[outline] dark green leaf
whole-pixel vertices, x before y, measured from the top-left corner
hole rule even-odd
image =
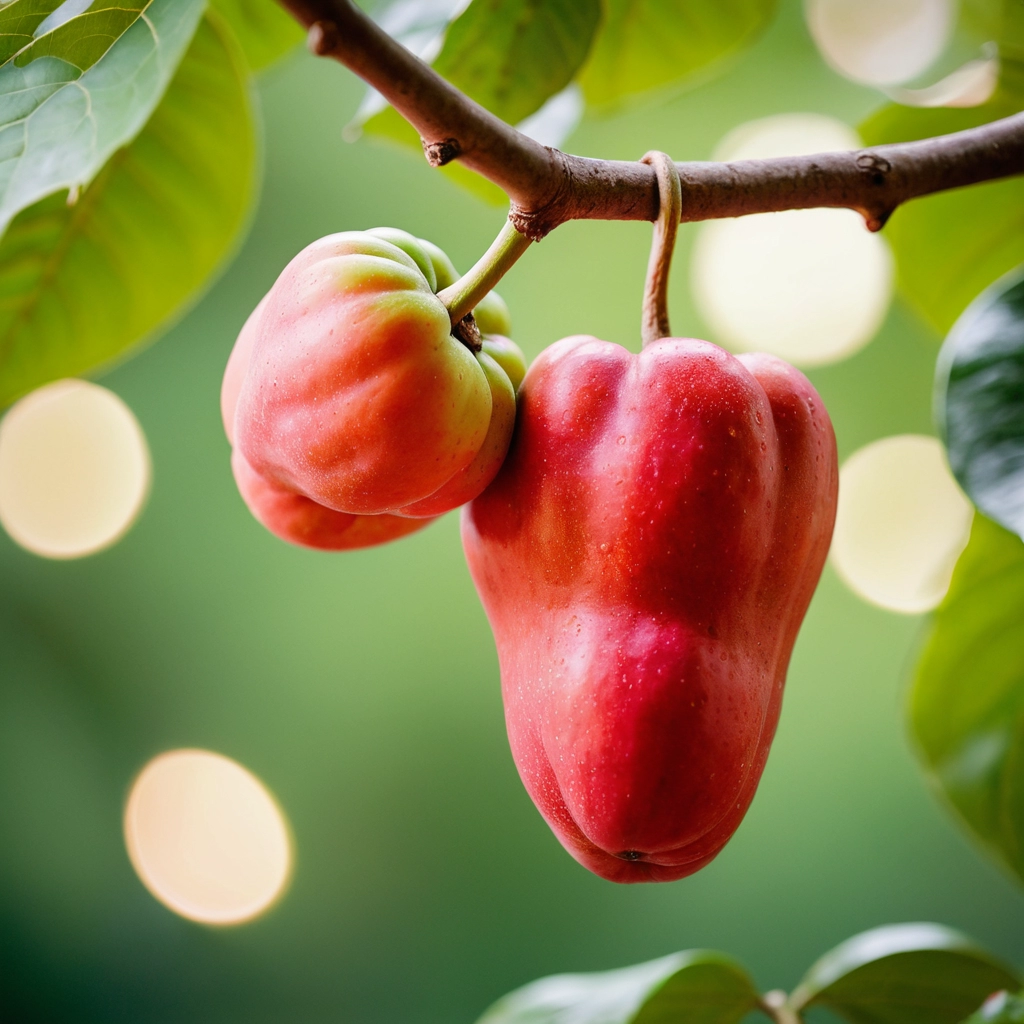
[[[1011,280],[1001,282],[978,298],[958,320],[941,351],[936,378],[937,418],[947,446],[950,465],[959,482],[980,510],[1020,536],[1024,536],[1024,278],[1019,273]]]
[[[715,65],[750,45],[768,24],[777,6],[774,0],[608,0],[606,18],[580,80],[588,102],[598,106],[607,106],[649,90],[680,84],[699,73],[708,73]]]
[[[947,596],[937,612],[916,668],[910,707],[910,726],[929,777],[978,839],[1024,881],[1024,641],[1024,545],[1020,538],[977,513],[969,542],[957,564]]]
[[[113,153],[138,134],[161,98],[193,34],[204,5],[202,0],[151,0],[144,17],[136,18],[96,62],[84,70],[65,59],[43,55],[21,67],[17,59],[0,67],[0,233],[19,210],[58,190],[78,188],[90,182]],[[80,48],[83,59],[94,55],[83,42]],[[65,23],[61,28],[73,26],[88,13]],[[65,39],[70,48],[73,38]]]
[[[85,372],[112,359],[160,327],[202,288],[236,242],[254,192],[256,146],[247,68],[234,40],[209,20],[202,22],[163,100],[144,129],[129,146],[117,152],[71,208],[65,201],[66,193],[53,194],[17,215],[0,245],[0,405],[51,379]]]
[[[536,981],[503,997],[483,1015],[478,1024],[735,1024],[758,1004],[758,993],[743,967],[721,953],[695,949],[624,969],[596,973],[553,976]]]
[[[979,1010],[964,1022],[964,1024],[1024,1024],[1024,998],[1004,991],[995,994],[988,999]]]
[[[249,65],[254,71],[263,69],[292,49],[302,40],[304,33],[298,22],[275,0],[210,0],[211,7],[225,19],[241,45]]]
[[[15,0],[0,9],[0,64],[5,63],[19,51],[32,42],[36,30],[61,4],[64,0]]]
[[[39,36],[15,56],[14,63],[21,68],[42,57],[53,57],[69,63],[82,72],[92,67],[135,22],[152,0],[95,0],[84,12],[61,22]]]
[[[941,333],[946,333],[960,314],[979,293],[1024,260],[1024,176],[957,189],[914,200],[897,209],[884,231],[896,257],[898,287],[912,306]],[[883,108],[860,126],[866,145],[908,141],[959,131],[1011,115],[1024,108],[1024,64],[1004,53],[999,87],[989,103],[969,109],[938,108],[924,109],[891,105]]]
[[[1020,984],[1011,969],[960,933],[940,925],[924,923],[887,926],[856,935],[825,955],[812,967],[790,999],[791,1006],[798,1011],[813,1005],[826,1007],[854,1024],[957,1024],[995,990]]]
[[[434,64],[437,71],[465,93],[501,118],[514,124],[538,110],[547,100],[567,86],[584,62],[602,17],[600,0],[476,0],[448,27],[443,47]]]

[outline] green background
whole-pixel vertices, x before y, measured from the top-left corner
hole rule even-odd
[[[362,86],[339,66],[298,53],[261,78],[267,160],[262,197],[251,235],[223,279],[161,342],[102,379],[134,408],[149,438],[156,472],[151,500],[137,527],[114,549],[76,563],[46,562],[0,539],[0,1018],[24,1021],[467,1022],[505,991],[545,973],[615,967],[695,946],[722,948],[746,961],[763,987],[792,987],[815,956],[857,931],[888,922],[931,919],[962,928],[1018,964],[1024,963],[1023,900],[1011,882],[972,849],[924,786],[903,733],[904,684],[922,623],[863,605],[826,569],[795,652],[781,725],[757,799],[735,838],[711,867],[671,885],[618,887],[589,875],[562,851],[523,792],[506,746],[493,642],[461,556],[456,515],[389,547],[338,556],[302,551],[275,540],[250,518],[234,488],[218,411],[220,375],[239,325],[287,260],[307,242],[330,231],[392,224],[433,239],[465,270],[491,240],[503,218],[402,150],[341,139]],[[216,931],[181,920],[155,901],[132,873],[121,839],[122,802],[134,774],[157,752],[181,746],[207,747],[237,759],[260,776],[280,799],[294,829],[298,858],[292,888],[270,915],[246,926]],[[707,159],[724,132],[749,119],[786,111],[818,111],[857,123],[881,98],[834,76],[812,49],[796,3],[789,3],[769,33],[723,78],[664,104],[584,123],[567,144],[575,152],[627,159],[659,147],[679,159]],[[527,254],[502,285],[520,343],[530,357],[564,334],[587,332],[636,348],[649,225],[582,222],[565,226]],[[874,437],[931,430],[929,402],[937,338],[897,303],[877,339],[853,360],[811,373],[833,416],[842,458]],[[689,300],[687,258],[694,229],[683,228],[671,286],[674,331],[705,334]]]

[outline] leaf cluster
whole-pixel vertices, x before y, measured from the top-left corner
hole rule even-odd
[[[179,0],[94,0],[90,5],[54,0],[12,0],[0,14],[0,406],[48,380],[94,370],[161,329],[200,293],[233,250],[248,219],[258,180],[258,147],[251,76],[294,44],[302,32],[272,0]]]
[[[819,958],[788,998],[783,992],[760,993],[745,968],[729,956],[711,950],[690,950],[624,969],[588,974],[557,975],[536,981],[503,997],[482,1016],[477,1024],[738,1024],[755,1010],[780,1024],[796,1024],[810,1008],[823,1007],[851,1024],[959,1024],[995,992],[1002,992],[1000,1006],[1022,1005],[1004,993],[1021,985],[1017,972],[960,933],[940,925],[923,923],[881,927],[853,937]],[[1023,1018],[1011,1016],[971,1016],[971,1024],[984,1020],[1012,1021]]]

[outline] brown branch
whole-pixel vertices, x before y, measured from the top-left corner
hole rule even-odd
[[[280,0],[307,29],[312,52],[338,60],[382,94],[419,132],[428,161],[436,167],[456,159],[501,187],[511,200],[510,220],[523,233],[536,240],[570,219],[656,220],[658,211],[658,187],[652,166],[639,162],[597,160],[566,154],[535,142],[475,103],[394,40],[348,0]],[[683,197],[682,221],[696,221],[763,212],[820,207],[845,207],[862,213],[870,230],[879,230],[897,206],[916,196],[1024,173],[1024,117],[1024,112],[974,129],[930,139],[847,152],[725,163],[677,162]]]

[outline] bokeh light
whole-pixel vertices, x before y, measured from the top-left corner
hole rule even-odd
[[[926,87],[916,88],[891,87],[885,90],[886,94],[896,102],[906,106],[933,107],[973,107],[986,103],[993,95],[998,85],[1000,69],[998,50],[993,44],[986,44],[983,50],[987,55],[967,62],[936,82]]]
[[[805,7],[807,24],[822,56],[838,72],[855,81],[877,86],[894,85],[909,81],[926,70],[943,53],[954,27],[955,7],[953,0],[806,0]]]
[[[150,892],[170,909],[191,920],[218,925],[236,924],[252,919],[267,910],[283,892],[291,873],[292,847],[285,818],[270,793],[254,775],[229,758],[204,750],[186,749],[163,753],[148,763],[133,784],[125,810],[124,825],[126,847],[135,870]]]
[[[914,614],[935,608],[945,595],[957,559],[967,542],[974,509],[948,470],[943,447],[935,438],[919,435],[900,435],[879,440],[860,449],[845,462],[841,470],[837,518],[830,555],[836,571],[855,593],[872,603],[893,611]]]
[[[739,352],[768,351],[801,366],[832,363],[854,354],[874,336],[883,320],[892,295],[893,264],[887,245],[878,235],[868,232],[859,214],[843,209],[813,209],[754,215],[705,223],[697,235],[691,268],[691,284],[697,308],[713,332],[713,339]],[[810,114],[786,114],[743,124],[725,137],[714,154],[717,160],[743,160],[859,148],[860,142],[853,130],[836,119]]]
[[[43,386],[15,403],[0,423],[0,522],[15,541],[27,550],[49,558],[66,559],[91,554],[116,542],[132,525],[145,503],[152,473],[146,439],[135,416],[119,397],[107,389],[85,381],[69,379]]]

